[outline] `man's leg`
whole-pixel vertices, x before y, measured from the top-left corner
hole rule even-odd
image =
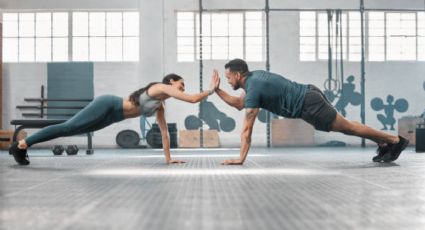
[[[358,122],[348,120],[339,114],[338,113],[332,125],[331,131],[340,132],[348,135],[352,135],[369,139],[375,142],[379,145],[391,144],[395,144],[399,142],[399,137],[394,135],[389,134],[381,131],[376,130]]]
[[[348,135],[353,135],[366,138],[376,142],[379,146],[377,152],[379,154],[372,159],[375,162],[391,162],[396,160],[404,149],[408,146],[409,142],[408,140],[400,136],[393,135],[373,129],[367,126],[357,122],[347,120],[339,114],[337,114],[336,118],[332,124],[332,131],[341,132]]]

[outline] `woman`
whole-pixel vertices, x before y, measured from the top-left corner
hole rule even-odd
[[[157,121],[161,131],[164,152],[167,163],[186,163],[183,161],[177,160],[173,160],[170,155],[170,144],[167,125],[165,118],[165,112],[164,101],[171,97],[184,101],[192,103],[197,103],[213,93],[218,85],[218,78],[214,76],[211,81],[209,90],[196,94],[191,95],[183,93],[185,89],[183,78],[175,74],[169,74],[163,78],[162,83],[157,82],[153,82],[142,88],[134,92],[126,99],[111,95],[104,95],[96,98],[84,108],[67,121],[63,123],[46,127],[25,139],[16,142],[10,147],[9,151],[14,157],[16,162],[21,165],[28,165],[30,162],[27,153],[27,148],[34,144],[60,137],[76,135],[99,130],[112,124],[128,118],[133,118],[141,115],[146,116],[151,116],[156,112]]]

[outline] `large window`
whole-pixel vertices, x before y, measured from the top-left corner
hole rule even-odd
[[[263,16],[262,12],[242,12],[240,13],[203,13],[202,16],[202,58],[206,60],[225,60],[235,58],[242,58],[248,61],[263,61]],[[199,14],[192,12],[177,12],[177,58],[179,62],[190,62],[200,58],[200,52],[199,36],[200,32],[199,23]]]
[[[386,13],[386,36],[387,44],[386,42],[387,52],[387,60],[416,60],[416,13]]]
[[[341,13],[339,21],[334,11],[330,16],[331,17],[328,24],[328,14],[324,12],[300,12],[300,60],[305,61],[328,60],[329,41],[328,36],[330,33],[330,45],[333,59],[340,59],[341,57],[346,60],[355,61],[359,61],[361,57],[361,38],[360,33],[361,29],[360,22],[360,14],[356,12]],[[330,29],[328,33],[328,28]]]
[[[343,13],[341,16],[342,17],[337,24],[337,19],[335,14],[332,15],[332,19],[330,22],[330,32],[331,40],[330,40],[332,52],[332,59],[340,59],[342,53],[343,59],[346,59],[347,55],[347,14]],[[323,60],[328,60],[328,50],[329,46],[328,35],[328,13],[319,13],[318,16],[318,59]],[[342,36],[342,50],[341,47],[341,40],[339,36]],[[339,22],[342,26],[342,31],[341,31]]]
[[[68,61],[68,13],[64,12],[49,13],[42,12],[38,13],[3,13],[3,48],[3,62],[39,62],[62,61]]]
[[[366,56],[369,61],[421,61],[425,60],[425,13],[421,12],[405,12],[401,13],[393,12],[368,12],[366,15],[365,29],[367,29],[367,33],[365,33],[365,52]],[[305,61],[328,60],[328,17],[327,13],[319,12],[300,12],[300,60]],[[341,40],[337,41],[336,34],[337,28],[334,14],[332,17],[331,25],[331,38],[332,58],[339,59],[342,51],[343,58],[348,61],[360,61],[361,57],[361,31],[360,16],[359,12],[347,12],[342,14],[342,31],[338,31],[342,34],[342,49],[340,48]]]
[[[425,61],[425,12],[420,12],[417,14],[417,18],[418,26],[417,24],[418,30],[417,28],[418,38],[417,42],[418,46],[417,48],[418,54],[418,60],[423,61]]]
[[[368,15],[368,57],[369,61],[381,61],[385,60],[385,16],[383,12],[369,12]]]
[[[37,62],[78,61],[139,61],[139,12],[126,12],[37,12],[15,13],[3,13],[3,58],[4,62]]]
[[[316,59],[316,13],[314,12],[301,12],[300,15],[300,51],[299,49],[300,55],[300,60],[303,61],[315,61]]]
[[[73,50],[72,61],[135,61],[139,60],[139,14],[136,12],[73,12],[73,17],[72,38]]]

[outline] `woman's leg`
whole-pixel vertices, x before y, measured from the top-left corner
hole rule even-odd
[[[19,143],[19,148],[24,149],[34,144],[46,141],[60,137],[76,135],[77,134],[83,133],[88,129],[95,126],[103,121],[103,120],[108,118],[108,114],[113,111],[115,103],[115,96],[108,95],[104,95],[97,98],[90,103],[84,108],[67,121],[63,123],[46,127],[35,133]]]

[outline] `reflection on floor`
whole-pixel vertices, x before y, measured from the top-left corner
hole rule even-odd
[[[17,166],[6,151],[0,152],[0,229],[153,229],[242,229],[322,229],[425,229],[425,154],[415,153],[413,149],[407,149],[396,162],[389,164],[372,163],[374,148],[295,148],[265,149],[253,148],[244,166],[226,166],[219,164],[225,159],[238,157],[238,149],[176,150],[172,153],[174,158],[189,161],[185,164],[166,165],[161,150],[96,150],[94,155],[86,157],[81,149],[79,155],[53,157],[50,150],[31,150],[30,155],[31,163],[28,167]]]

